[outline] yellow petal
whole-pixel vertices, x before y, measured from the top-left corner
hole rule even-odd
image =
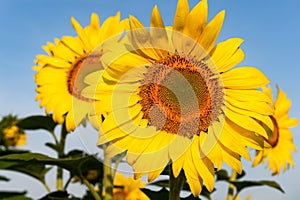
[[[200,144],[196,141],[194,142],[193,142],[190,148],[190,153],[193,160],[193,164],[194,164],[197,171],[201,178],[203,179],[204,183],[209,191],[212,191],[214,187],[214,170],[213,163],[206,157],[200,157],[200,150],[198,144]],[[192,161],[187,161],[190,162]]]
[[[127,31],[127,35],[131,43],[135,49],[134,50],[149,59],[156,60],[160,57],[159,56],[151,43],[151,39],[150,34],[148,31],[140,21],[133,16],[129,16],[130,31]]]
[[[231,38],[227,40],[219,43],[218,43],[214,49],[210,52],[211,58],[221,73],[228,70],[232,67],[241,62],[244,58],[244,54],[242,50],[238,47],[242,44],[243,40],[239,38]]]
[[[250,155],[245,146],[243,142],[244,141],[237,142],[239,138],[235,136],[236,134],[231,132],[231,130],[226,127],[228,126],[224,125],[224,129],[223,129],[222,133],[219,138],[220,143],[221,143],[228,148],[242,156],[248,160],[250,160]]]
[[[223,23],[225,15],[225,11],[224,10],[220,12],[209,22],[209,23],[205,28],[201,36],[198,41],[201,46],[208,52],[211,50],[215,43],[221,30]]]
[[[89,42],[89,39],[86,33],[81,26],[75,19],[73,16],[71,19],[71,23],[73,27],[76,31],[77,32],[79,37],[84,45],[85,49],[87,50],[85,51],[91,51],[93,48]]]
[[[109,42],[111,42],[111,40],[115,40],[119,39],[119,38],[125,29],[125,28],[127,25],[128,21],[126,20],[120,21],[120,12],[119,12],[114,16],[108,17],[104,22],[101,27],[101,31],[98,39],[98,43],[101,43],[107,39],[109,39]]]
[[[186,20],[187,15],[188,17],[189,11],[189,5],[187,0],[179,0],[177,6],[176,12],[174,17],[173,28],[176,32],[177,31],[181,32],[183,30]]]
[[[191,143],[190,139],[182,136],[174,136],[174,138],[171,143],[170,141],[169,150],[169,154],[172,161],[175,161],[181,157],[189,147]]]
[[[247,116],[241,115],[235,112],[230,110],[231,109],[227,109],[226,112],[226,116],[233,122],[237,124],[243,128],[257,133],[262,136],[266,138],[268,138],[268,136],[264,128],[257,122],[253,119]]]
[[[240,68],[235,68],[226,72],[222,74],[221,73],[223,83],[225,88],[238,89],[251,89],[260,87],[269,83],[269,79],[259,70],[255,68],[251,67],[238,67]]]
[[[290,128],[295,126],[298,125],[298,120],[294,118],[293,119],[287,118],[289,119],[285,119],[283,120],[281,119],[278,126],[280,127],[278,128]]]
[[[227,98],[226,103],[226,105],[230,104],[236,108],[242,109],[257,113],[263,115],[273,115],[274,113],[274,111],[268,103],[264,102],[251,101],[245,102],[238,101],[230,98]]]
[[[162,19],[159,11],[157,5],[155,5],[152,11],[152,14],[150,23],[150,27],[164,28],[162,29],[166,28],[165,27],[164,23]],[[164,36],[167,37],[167,35]]]
[[[270,104],[272,103],[272,99],[267,95],[263,92],[259,90],[236,90],[226,89],[225,92],[227,99],[234,99],[238,101],[245,102],[253,101],[262,102],[266,102]],[[229,97],[231,98],[228,98]]]
[[[172,168],[174,177],[178,177],[179,174],[183,167],[185,159],[185,155],[184,153],[181,157],[176,160],[172,160]]]
[[[233,169],[238,173],[241,174],[242,172],[242,165],[240,160],[240,156],[221,144],[220,145],[222,149],[222,155],[225,162]]]
[[[90,19],[90,25],[84,28],[84,30],[87,36],[88,36],[89,42],[92,48],[95,48],[98,44],[99,46],[99,42],[100,32],[103,30],[101,29],[100,28],[100,21],[98,15],[96,13],[92,13]]]
[[[163,148],[159,149],[160,148],[160,144],[165,145],[164,142],[160,141],[159,140],[158,145],[152,143],[151,148],[147,149],[146,150],[145,152],[138,157],[136,161],[132,166],[135,172],[141,173],[142,172],[150,172],[162,169],[163,168],[167,165],[170,159],[168,155],[168,153],[167,148]],[[157,150],[154,152],[150,152],[154,150],[155,149]],[[146,165],[144,164],[147,163]]]
[[[246,110],[241,109],[243,108],[238,108],[233,106],[229,104],[226,104],[227,108],[235,112],[245,116],[249,116],[262,122],[266,125],[272,130],[273,130],[273,123],[269,116],[267,115],[263,115],[252,111]]]
[[[151,18],[150,27],[151,42],[153,46],[155,49],[159,49],[156,53],[162,57],[164,56],[164,51],[161,51],[161,49],[166,49],[167,46],[168,48],[168,36],[165,27],[164,23],[158,10],[157,6],[156,5],[153,9]]]
[[[254,167],[261,163],[262,161],[263,151],[256,151],[256,154],[252,164],[252,167]]]
[[[144,57],[131,53],[126,52],[128,53],[116,55],[118,56],[118,57],[113,53],[107,53],[102,56],[102,60],[105,66],[107,66],[107,67],[103,74],[103,77],[108,80],[113,81],[117,81],[132,68],[137,67],[143,66],[147,64],[149,65],[149,61],[144,58]]]
[[[67,36],[63,36],[61,40],[62,43],[75,53],[79,56],[84,55],[86,53],[85,48],[81,40],[78,37],[74,38],[76,37]]]
[[[219,144],[218,146],[215,138],[214,144],[216,141],[216,143],[206,156],[215,164],[218,169],[221,169],[222,167],[222,161],[223,163],[221,148],[220,150]],[[199,142],[200,147],[203,146],[203,141],[207,142],[206,136],[207,137],[213,137],[212,134],[201,134],[200,132],[200,136],[198,140]],[[202,140],[202,144],[201,142]]]
[[[107,116],[101,127],[103,132],[106,134],[111,131],[113,131],[116,129],[121,129],[123,132],[128,134],[129,133],[136,129],[137,127],[133,121],[139,114],[141,110],[141,106],[140,106],[137,105],[130,108],[124,108],[116,110],[114,110],[114,112]]]
[[[208,15],[208,11],[207,0],[202,0],[193,8],[186,18],[185,24],[184,25],[183,34],[185,34],[197,41],[201,34],[206,24]]]
[[[195,165],[193,164],[192,159],[189,154],[186,159],[184,163],[184,172],[186,176],[188,184],[189,184],[191,191],[194,196],[198,196],[201,193],[203,181],[202,179],[197,172],[196,168],[195,170]]]
[[[165,169],[163,168],[160,169],[149,173],[148,178],[148,182],[151,182],[155,180],[161,173],[161,172]]]
[[[240,138],[239,140],[240,140],[244,141],[245,145],[251,148],[261,150],[264,145],[268,143],[264,143],[264,139],[258,135],[253,132],[252,130],[248,130],[243,128],[230,120],[231,119],[226,118],[226,123],[228,124],[227,129],[231,130],[229,131],[236,134],[236,136]],[[268,147],[270,147],[269,144]]]
[[[50,57],[43,55],[36,55],[37,59],[41,60],[46,63],[55,67],[68,68],[70,68],[71,64],[67,62],[64,60],[60,59],[56,57]]]

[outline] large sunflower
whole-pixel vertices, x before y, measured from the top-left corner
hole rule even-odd
[[[265,139],[273,148],[264,149],[256,152],[256,155],[253,162],[253,166],[257,166],[258,164],[263,163],[268,159],[268,167],[274,175],[280,173],[282,168],[285,171],[288,165],[293,167],[294,163],[292,159],[292,151],[296,152],[296,148],[293,142],[293,137],[292,132],[288,129],[298,124],[297,119],[290,118],[288,112],[290,108],[291,104],[291,100],[287,98],[286,94],[277,86],[278,93],[277,94],[277,98],[272,105],[274,109],[274,114],[270,116],[273,123],[274,129],[269,136],[269,139]],[[270,87],[264,91],[270,96],[272,100],[272,93]]]
[[[74,18],[71,18],[71,22],[78,35],[77,37],[67,36],[63,36],[62,39],[55,39],[54,43],[48,42],[46,46],[42,46],[49,55],[37,55],[36,63],[37,65],[32,68],[38,72],[35,76],[35,82],[37,85],[37,95],[36,99],[40,101],[40,106],[45,108],[47,114],[53,112],[53,120],[59,123],[66,121],[66,127],[68,131],[73,130],[79,125],[86,116],[89,111],[91,102],[94,100],[90,98],[84,98],[80,93],[82,89],[85,85],[83,81],[83,76],[87,73],[94,71],[103,69],[99,59],[103,53],[99,45],[105,40],[124,31],[125,21],[120,21],[120,16],[119,12],[116,16],[110,17],[100,27],[100,23],[98,15],[94,13],[91,16],[90,25],[83,28],[80,25]],[[97,50],[93,50],[97,47]]]
[[[264,144],[262,137],[267,137],[267,133],[257,120],[261,121],[271,127],[273,123],[268,116],[274,113],[269,104],[272,100],[257,88],[269,83],[268,79],[258,69],[251,67],[232,68],[244,59],[244,54],[240,47],[242,39],[232,38],[214,45],[222,26],[225,12],[221,11],[211,21],[207,22],[208,9],[206,0],[200,1],[190,12],[187,0],[179,0],[172,27],[165,27],[156,5],[152,12],[150,28],[145,28],[135,17],[130,16],[128,29],[125,37],[120,43],[109,42],[105,44],[106,52],[101,58],[106,70],[102,73],[92,73],[86,77],[86,82],[91,85],[84,89],[82,94],[86,97],[98,99],[105,102],[100,106],[95,103],[95,109],[111,112],[104,120],[99,133],[99,145],[110,142],[107,153],[113,156],[127,150],[127,162],[134,168],[136,178],[148,173],[148,180],[152,181],[158,176],[167,164],[171,161],[175,178],[183,168],[189,184],[194,195],[200,194],[203,182],[210,191],[214,188],[214,166],[221,167],[223,161],[227,162],[234,169],[241,173],[240,155],[250,160],[246,146],[260,150]]]

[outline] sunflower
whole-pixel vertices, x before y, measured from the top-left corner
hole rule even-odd
[[[15,146],[22,146],[26,144],[26,135],[23,129],[17,126],[18,120],[17,116],[10,115],[6,115],[8,116],[3,117],[0,122],[0,146],[2,145],[6,147]]]
[[[24,132],[20,132],[19,128],[15,125],[13,125],[13,126],[5,128],[3,131],[4,135],[3,139],[5,147],[6,146],[22,146],[26,144],[26,134],[25,136]]]
[[[115,177],[114,184],[114,186],[116,186],[113,190],[113,194],[114,200],[149,200],[149,196],[148,198],[140,189],[145,187],[145,183],[140,182],[140,180],[135,180],[132,178],[126,178],[123,174],[119,173],[117,173]]]
[[[91,24],[83,28],[81,26],[74,18],[71,18],[71,22],[78,35],[77,37],[69,36],[64,36],[60,39],[55,38],[54,43],[48,42],[43,48],[47,53],[49,55],[36,55],[36,65],[32,68],[37,71],[35,78],[35,82],[37,85],[36,93],[37,92],[36,100],[40,100],[40,106],[45,108],[47,114],[53,112],[53,120],[59,123],[63,123],[65,121],[67,131],[74,130],[86,117],[90,107],[90,103],[94,101],[93,99],[85,98],[79,93],[85,85],[83,82],[84,73],[88,73],[94,71],[103,69],[99,59],[103,53],[101,48],[94,49],[100,45],[105,40],[124,31],[125,21],[120,21],[120,12],[115,16],[109,17],[100,28],[100,23],[98,15],[92,12],[90,23]]]
[[[292,159],[292,151],[296,152],[296,148],[293,142],[293,137],[292,132],[288,129],[298,124],[297,119],[289,117],[288,112],[290,108],[291,104],[291,100],[287,98],[286,94],[277,86],[277,99],[273,102],[272,106],[275,112],[270,117],[273,123],[274,129],[273,131],[269,131],[270,133],[269,138],[265,140],[272,146],[272,148],[264,149],[256,152],[256,155],[253,161],[253,167],[257,166],[258,164],[263,163],[268,159],[268,167],[270,171],[272,171],[273,176],[280,173],[282,168],[285,172],[288,166],[294,166],[294,163]],[[267,88],[265,91],[270,97],[272,100],[272,93],[270,88]]]
[[[93,98],[106,102],[101,105],[95,104],[95,109],[109,113],[102,124],[99,134],[99,145],[110,142],[107,153],[112,156],[127,150],[127,161],[133,168],[136,178],[148,173],[148,182],[156,179],[168,163],[172,162],[173,173],[176,178],[183,169],[192,192],[195,196],[200,194],[203,182],[211,192],[214,187],[214,166],[221,167],[223,161],[227,162],[235,171],[242,172],[240,156],[250,159],[249,153],[246,147],[261,149],[266,144],[262,137],[268,137],[266,131],[256,120],[260,120],[271,128],[272,122],[268,116],[274,113],[269,104],[271,100],[267,95],[257,89],[269,83],[265,75],[256,68],[248,66],[233,68],[244,59],[244,54],[240,47],[243,40],[239,38],[234,38],[215,44],[223,23],[225,12],[221,11],[211,21],[207,22],[208,11],[207,0],[202,0],[190,12],[187,0],[179,0],[172,27],[166,27],[156,5],[153,10],[149,29],[145,28],[143,24],[133,16],[129,16],[129,25],[125,37],[119,43],[109,42],[105,44],[106,52],[101,58],[105,70],[101,73],[90,73],[85,80],[89,86],[83,90],[82,95],[88,98]]]

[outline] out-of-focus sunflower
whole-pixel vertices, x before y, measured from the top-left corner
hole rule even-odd
[[[47,53],[49,55],[36,55],[36,65],[32,68],[38,72],[35,76],[35,82],[37,85],[37,95],[36,100],[40,100],[40,106],[45,108],[47,114],[53,112],[53,120],[59,123],[63,123],[66,119],[66,127],[68,131],[75,129],[85,118],[91,107],[90,103],[94,101],[93,99],[83,97],[80,93],[82,89],[85,85],[83,81],[83,76],[87,73],[94,71],[103,69],[99,59],[103,53],[101,48],[95,49],[97,47],[105,40],[124,31],[125,21],[120,21],[120,14],[108,18],[104,22],[101,27],[98,15],[94,13],[91,16],[90,25],[83,28],[81,26],[74,18],[71,18],[71,22],[78,35],[77,37],[68,36],[64,36],[60,39],[55,39],[54,43],[48,42],[43,48]]]
[[[224,160],[236,171],[241,172],[240,155],[250,160],[246,146],[260,150],[265,143],[261,136],[268,138],[265,129],[255,119],[259,120],[271,127],[272,122],[268,115],[274,114],[269,104],[272,100],[257,88],[269,83],[268,79],[258,69],[246,66],[237,68],[232,68],[244,59],[244,54],[240,47],[243,40],[239,38],[232,38],[214,45],[222,26],[225,12],[221,11],[211,21],[207,22],[208,9],[206,0],[202,0],[190,12],[187,0],[179,0],[172,27],[166,28],[156,5],[153,10],[149,29],[145,28],[135,17],[130,16],[126,37],[119,43],[110,42],[106,44],[107,52],[101,58],[106,70],[102,73],[92,73],[86,77],[86,82],[91,85],[84,89],[82,95],[89,98],[94,98],[106,102],[101,105],[95,105],[95,110],[111,111],[103,123],[99,135],[99,145],[111,142],[106,152],[112,156],[127,150],[127,162],[133,167],[136,179],[148,172],[148,181],[154,180],[171,160],[174,176],[177,177],[183,168],[193,195],[199,195],[201,191],[203,182],[210,191],[214,189],[214,165],[220,168]]]
[[[24,131],[16,125],[18,121],[17,117],[12,115],[8,115],[4,117],[3,117],[1,121],[0,122],[0,145],[2,145],[6,147],[13,146],[21,146],[26,144],[26,135]]]
[[[273,123],[274,129],[273,131],[269,130],[269,138],[265,140],[273,147],[257,151],[253,163],[253,167],[265,162],[268,159],[267,165],[270,171],[272,171],[273,175],[281,173],[282,168],[285,172],[288,166],[295,166],[292,157],[292,152],[297,150],[293,142],[293,137],[292,132],[288,129],[295,126],[298,124],[298,120],[294,118],[290,118],[288,112],[291,106],[291,100],[287,98],[286,93],[282,91],[278,86],[277,89],[277,97],[272,106],[275,112],[270,117]],[[271,88],[267,88],[264,92],[270,96],[272,100],[272,95]]]
[[[145,187],[145,183],[143,183],[139,180],[135,180],[132,178],[126,178],[123,174],[119,173],[117,173],[115,177],[114,184],[113,195],[113,199],[116,200],[150,200],[148,196],[143,193],[140,189]]]

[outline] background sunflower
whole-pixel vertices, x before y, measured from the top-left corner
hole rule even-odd
[[[270,118],[272,119],[274,126],[274,131],[269,134],[271,136],[266,140],[271,144],[271,148],[261,150],[256,152],[256,155],[253,161],[253,167],[258,165],[267,161],[267,168],[271,171],[273,175],[281,173],[282,168],[285,172],[290,166],[294,168],[294,162],[292,158],[292,152],[296,152],[296,147],[293,141],[293,135],[290,129],[298,124],[298,120],[294,118],[290,118],[288,113],[291,107],[291,101],[283,91],[277,86],[277,96],[272,105],[275,112]],[[272,95],[271,88],[267,88],[265,92],[269,95],[272,100]]]
[[[67,131],[74,130],[85,118],[88,114],[92,105],[93,99],[85,98],[80,94],[85,85],[83,81],[84,75],[93,71],[104,70],[99,60],[102,55],[102,49],[93,50],[108,38],[120,33],[124,30],[125,21],[120,21],[120,13],[105,20],[100,27],[100,20],[97,14],[93,13],[91,16],[90,25],[83,28],[81,26],[74,18],[71,18],[71,22],[73,27],[79,35],[75,37],[69,36],[64,36],[60,39],[55,39],[54,43],[48,42],[43,48],[47,53],[49,55],[37,55],[35,61],[37,65],[32,68],[37,71],[35,78],[35,82],[37,85],[37,93],[36,100],[40,101],[40,106],[45,108],[46,114],[53,113],[53,120],[60,123],[66,122],[66,127]],[[92,54],[90,53],[94,50]]]

